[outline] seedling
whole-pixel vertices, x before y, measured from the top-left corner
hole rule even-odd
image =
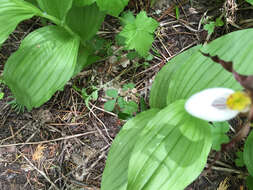
[[[204,23],[204,31],[205,29],[208,33],[208,37],[210,38],[210,37],[213,33],[215,28],[218,27],[220,27],[224,25],[224,23],[220,17],[218,19],[217,17],[215,21],[209,21],[209,19],[205,25]]]
[[[95,86],[92,86],[88,88],[83,88],[81,89],[74,85],[73,84],[73,88],[78,92],[81,93],[81,94],[87,108],[88,107],[89,109],[89,102],[92,101],[96,101],[98,98],[98,93],[99,89]],[[90,91],[90,93],[86,92],[89,91]]]
[[[125,100],[121,95],[120,97],[118,90],[114,89],[109,89],[106,91],[106,95],[110,98],[104,105],[105,110],[110,111],[115,111],[121,119],[125,119],[131,117],[132,117],[132,115],[138,111],[138,104],[135,102],[131,100],[129,101]],[[132,83],[124,84],[122,90],[125,92],[134,88],[136,86]]]

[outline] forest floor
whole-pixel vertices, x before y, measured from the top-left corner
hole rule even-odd
[[[240,29],[245,28],[240,21],[249,12],[237,10],[245,6],[243,2],[237,6],[232,0],[220,4],[203,1],[203,3],[192,1],[177,4],[181,14],[176,15],[174,3],[170,6],[160,6],[149,10],[149,14],[160,23],[151,52],[153,59],[148,61],[138,60],[136,65],[136,60],[128,60],[125,54],[117,55],[123,57],[117,61],[113,61],[117,51],[122,47],[115,45],[115,34],[119,29],[118,20],[111,17],[107,17],[98,35],[106,41],[108,50],[112,51],[111,55],[87,68],[69,82],[62,91],[56,93],[46,104],[29,112],[17,113],[10,103],[13,99],[10,90],[4,85],[0,83],[0,87],[4,93],[4,97],[0,102],[0,190],[58,189],[95,190],[100,189],[101,178],[110,146],[114,138],[126,121],[120,119],[116,113],[105,111],[103,105],[107,100],[105,94],[106,88],[101,88],[98,93],[98,100],[89,102],[90,108],[86,107],[84,99],[76,87],[90,89],[99,88],[106,83],[110,84],[109,88],[114,88],[120,91],[124,84],[135,83],[135,88],[123,96],[130,97],[140,104],[140,96],[148,106],[149,91],[156,74],[167,62],[180,53],[198,44],[202,44],[230,32]],[[242,175],[245,169],[236,167],[234,161],[235,157],[234,153],[227,152],[222,155],[220,160],[215,163],[210,171],[205,170],[186,190],[247,190]],[[34,18],[21,23],[4,44],[0,52],[0,74],[3,73],[4,64],[10,55],[17,50],[21,40],[32,31],[42,26],[39,18]],[[217,27],[210,38],[203,28],[202,20],[208,16],[212,20],[223,14],[227,20],[224,26]],[[142,9],[141,5],[131,4],[128,8],[136,12]],[[215,152],[211,152],[208,163],[212,162]]]

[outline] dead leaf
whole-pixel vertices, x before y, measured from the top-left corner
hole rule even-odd
[[[224,181],[221,182],[217,190],[227,190],[229,186],[228,183],[228,178],[225,178]]]
[[[32,157],[33,162],[34,161],[38,161],[42,159],[41,158],[43,157],[43,152],[46,147],[46,146],[41,145],[43,144],[39,144],[36,149]]]

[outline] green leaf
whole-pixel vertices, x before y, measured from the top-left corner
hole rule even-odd
[[[99,10],[96,4],[94,2],[94,4],[87,6],[82,7],[78,7],[73,5],[68,14],[66,18],[66,22],[69,27],[80,36],[83,43],[93,37],[99,29],[104,19],[105,14],[100,11]]]
[[[10,88],[18,103],[26,106],[29,110],[34,107],[38,107],[50,99],[53,94],[58,90],[62,89],[67,81],[70,79],[73,74],[76,62],[79,44],[79,40],[71,36],[61,28],[56,26],[47,26],[34,31],[27,36],[22,42],[18,51],[12,54],[5,65],[4,70],[4,79],[6,83]]]
[[[251,131],[247,139],[246,140],[244,147],[243,158],[244,158],[244,162],[251,176],[253,176],[253,161],[252,163],[253,157],[253,131]]]
[[[127,54],[127,58],[130,60],[133,60],[139,56],[137,52],[135,51],[131,51]]]
[[[245,75],[253,75],[253,66],[252,62],[253,58],[252,50],[253,44],[253,30],[252,28],[250,29],[246,29],[233,32],[232,32],[221,37],[211,42],[204,46],[203,45],[202,51],[206,53],[210,53],[213,57],[213,55],[217,55],[223,60],[228,61],[232,61],[233,63],[233,68],[239,73]]]
[[[204,168],[211,148],[212,141],[210,125],[206,121],[200,120],[189,115],[184,109],[185,101],[180,101],[180,100],[171,104],[159,112],[146,126],[138,137],[138,140],[131,155],[128,172],[128,183],[127,190],[173,190],[182,190],[195,179],[196,179]]]
[[[213,22],[209,22],[209,23],[204,25],[204,31],[205,29],[208,33],[208,35],[210,35],[214,32],[215,26],[215,22],[211,21]]]
[[[36,6],[37,8],[38,5],[36,0],[24,0]]]
[[[120,19],[122,27],[123,26],[125,26],[127,24],[134,23],[135,21],[135,17],[131,11],[126,12],[122,13],[121,19]]]
[[[104,109],[108,111],[113,111],[116,103],[116,100],[114,99],[112,100],[108,100],[104,105]]]
[[[212,149],[217,150],[215,151],[220,151],[221,147],[221,144],[229,142],[229,138],[226,134],[229,130],[230,128],[228,123],[226,122],[216,122],[218,123],[214,123],[212,129],[211,127],[212,131]]]
[[[128,22],[120,33],[120,35],[127,39],[125,41],[127,49],[132,50],[130,49],[134,49],[143,57],[148,55],[148,52],[151,47],[152,43],[154,39],[153,34],[156,29],[159,25],[157,21],[151,18],[147,17],[146,12],[142,11],[137,16],[134,22]]]
[[[118,105],[122,110],[125,106],[125,101],[122,97],[118,97],[117,102]]]
[[[246,179],[246,186],[247,186],[249,190],[253,190],[253,177],[252,176],[248,176]]]
[[[123,10],[128,3],[129,0],[96,0],[97,3],[100,9],[100,10],[104,11],[109,14],[113,16],[116,16],[117,17]]]
[[[102,181],[101,190],[126,190],[128,170],[128,165],[131,153],[133,149],[135,144],[139,137],[138,136],[140,133],[150,120],[150,119],[154,117],[159,110],[157,109],[152,109],[137,115],[135,118],[130,120],[125,124],[117,135],[112,144],[108,155],[105,168],[103,174]]]
[[[74,0],[74,4],[77,6],[82,6],[80,7],[90,5],[94,3],[96,0]]]
[[[19,22],[30,18],[36,15],[40,14],[40,10],[29,3],[19,0],[1,0],[0,7],[0,21],[1,25],[0,30],[0,48],[2,44],[5,40],[6,40],[11,32],[15,29]]]
[[[123,91],[126,91],[130,89],[130,90],[134,88],[135,88],[135,84],[133,83],[126,83],[128,84],[124,84],[123,87]]]
[[[72,5],[73,0],[37,0],[39,6],[46,14],[54,16],[59,19],[63,21],[64,23],[65,19],[65,18]]]
[[[117,98],[118,96],[118,90],[114,89],[110,89],[106,90],[106,95],[113,98]]]
[[[236,166],[241,167],[243,167],[245,165],[243,157],[243,152],[241,151],[237,151],[239,152],[236,152],[237,159],[236,157],[235,162]]]
[[[138,110],[138,104],[133,101],[128,101],[130,102],[125,102],[124,109],[123,107],[122,112],[127,114],[132,115],[132,114],[137,112]]]
[[[4,95],[4,93],[2,92],[0,92],[0,100],[3,99]]]
[[[244,0],[247,2],[251,4],[252,6],[253,4],[253,0]]]
[[[215,63],[210,59],[205,57],[199,52],[200,46],[196,46],[180,54],[167,63],[161,70],[157,75],[154,82],[152,86],[150,98],[150,106],[153,108],[163,108],[167,105],[179,99],[186,99],[197,92],[207,88],[218,87],[222,87],[231,88],[235,90],[241,90],[242,88],[239,84],[233,77],[230,73],[223,69],[219,64]]]
[[[224,25],[224,23],[221,18],[216,18],[215,23],[215,25],[220,27]]]

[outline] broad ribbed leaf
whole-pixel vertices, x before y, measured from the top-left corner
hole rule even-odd
[[[97,3],[100,9],[100,10],[105,11],[109,14],[113,16],[117,16],[123,11],[125,6],[127,5],[129,0],[96,0]]]
[[[113,142],[106,162],[106,166],[103,174],[101,190],[126,190],[127,180],[128,169],[128,165],[131,153],[133,148],[135,144],[138,139],[138,135],[143,129],[146,125],[156,114],[159,110],[155,109],[151,109],[150,111],[143,112],[127,122],[123,127]]]
[[[248,136],[246,141],[245,144],[243,155],[244,162],[251,176],[253,176],[253,131],[251,131],[249,136]]]
[[[36,0],[24,0],[36,6],[38,6],[38,5]]]
[[[77,6],[84,6],[93,4],[96,0],[74,0],[74,4]]]
[[[89,6],[79,7],[73,5],[68,14],[66,18],[66,22],[70,28],[80,36],[83,42],[90,39],[94,36],[101,26],[102,23],[104,19],[105,14],[100,11],[99,10],[96,4],[95,3]]]
[[[0,46],[1,46],[3,42],[7,39],[10,33],[15,29],[19,22],[30,18],[34,16],[35,15],[40,13],[40,10],[35,7],[29,3],[26,2],[21,0],[1,0],[0,3]]]
[[[79,40],[71,36],[61,28],[56,26],[47,26],[34,31],[27,36],[22,42],[18,51],[12,54],[5,65],[4,72],[4,79],[19,103],[26,106],[29,110],[34,107],[38,107],[51,98],[51,97],[57,90],[62,89],[66,82],[70,79],[73,74],[75,67],[79,44]]]
[[[219,38],[204,46],[202,49],[203,52],[211,54],[212,56],[217,55],[222,59],[226,61],[232,61],[234,69],[240,74],[249,75],[253,75],[253,63],[252,65],[253,55],[252,51],[253,45],[253,29],[246,29],[230,33]]]
[[[174,58],[163,67],[156,77],[152,87],[150,99],[150,104],[152,108],[162,108],[171,103],[179,99],[186,99],[195,93],[207,88],[216,87],[222,87],[231,88],[235,90],[243,89],[242,88],[232,75],[224,69],[218,64],[212,61],[211,59],[204,56],[198,51],[202,46],[197,46],[180,54]]]
[[[50,15],[52,15],[63,21],[64,21],[67,14],[72,5],[73,0],[37,0],[38,3],[41,9],[46,13]]]
[[[209,124],[206,122],[190,116],[184,109],[184,101],[179,100],[168,106],[159,112],[147,125],[138,137],[138,140],[131,155],[128,172],[128,183],[127,190],[182,190],[194,180],[201,172],[204,168],[212,143],[211,132]]]

